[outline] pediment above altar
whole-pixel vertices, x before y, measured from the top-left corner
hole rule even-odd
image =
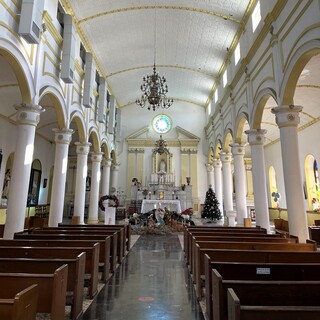
[[[185,148],[190,147],[196,148],[199,142],[200,142],[200,138],[187,130],[179,126],[172,128],[169,134],[163,135],[167,143],[167,147],[181,147]],[[147,126],[138,130],[127,136],[126,140],[128,144],[128,147],[154,147],[156,142],[159,138],[160,135],[154,132]]]

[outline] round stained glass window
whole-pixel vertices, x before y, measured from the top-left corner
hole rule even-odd
[[[167,115],[158,115],[153,118],[152,125],[155,132],[160,133],[164,133],[168,132],[171,128],[172,125],[171,120]]]

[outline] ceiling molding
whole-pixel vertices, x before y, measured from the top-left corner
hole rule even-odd
[[[151,10],[155,9],[168,10],[178,10],[195,12],[215,16],[224,20],[227,20],[238,24],[242,24],[240,23],[243,22],[230,16],[226,15],[213,11],[206,10],[198,8],[185,7],[179,6],[137,6],[139,7],[134,7],[122,8],[108,11],[102,12],[98,14],[87,17],[78,21],[80,23],[79,24],[108,15],[136,10]]]

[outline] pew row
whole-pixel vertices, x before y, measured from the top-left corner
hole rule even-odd
[[[105,244],[102,244],[106,249],[108,245],[107,242],[109,241],[105,239],[108,237],[104,235],[97,235],[75,234],[34,234],[18,233],[14,233],[14,240],[45,240],[49,241],[58,240],[63,240],[76,242],[79,241],[92,241],[95,243],[99,243],[101,247],[101,243],[101,242],[105,242]],[[114,272],[116,268],[117,264],[117,255],[113,252],[117,252],[116,245],[117,241],[117,237],[111,237],[110,250],[110,255],[109,253],[110,261],[110,272]],[[108,255],[106,250],[105,258],[103,254],[104,250],[100,248],[100,250],[102,257],[99,256],[99,263],[105,263],[106,267],[108,265],[107,260]],[[106,274],[107,277],[107,271]]]
[[[301,251],[310,252],[316,252],[317,248],[315,242],[309,243],[279,243],[257,242],[220,242],[197,242],[194,248],[193,263],[195,263],[194,268],[194,275],[193,279],[195,283],[196,287],[196,293],[198,298],[201,299],[201,276],[205,276],[205,270],[204,257],[208,250],[221,249],[227,249],[256,251],[264,251],[268,250],[281,251],[292,251],[297,252]],[[223,259],[218,261],[224,261]]]
[[[0,258],[0,273],[22,273],[51,274],[62,265],[67,264],[68,266],[67,289],[67,295],[66,304],[71,306],[71,314],[70,318],[74,320],[78,319],[82,316],[83,310],[83,305],[85,266],[85,253],[81,253],[74,259],[40,259],[18,258]]]
[[[287,281],[320,281],[320,263],[289,263],[283,262],[279,263],[247,262],[228,262],[208,261],[208,257],[206,254],[206,279],[205,284],[206,288],[205,290],[206,310],[208,319],[213,319],[212,290],[212,277],[211,275],[213,268],[221,275],[223,279],[266,281],[274,281],[278,280]]]
[[[59,237],[56,239],[42,239],[38,240],[30,239],[0,239],[0,246],[16,246],[39,247],[92,247],[96,243],[100,243],[99,261],[102,266],[102,280],[106,282],[109,279],[111,259],[110,256],[110,236],[100,240],[76,240],[78,239],[70,240],[64,240]]]
[[[3,247],[5,246],[0,247],[0,258],[14,258],[21,257],[19,258],[42,259],[73,259],[83,252],[85,252],[86,261],[85,264],[85,275],[89,277],[88,282],[89,287],[88,292],[91,299],[97,294],[98,290],[98,283],[99,261],[99,243],[95,243],[92,247],[66,247],[64,248],[58,247]]]
[[[6,298],[4,298],[2,296],[0,292],[0,319],[7,320],[35,320],[36,318],[38,298],[39,293],[37,284],[33,284],[24,289],[10,297],[6,293]]]
[[[62,265],[52,274],[11,273],[0,273],[0,296],[4,298],[4,299],[12,297],[16,293],[34,284],[37,284],[39,292],[37,307],[37,313],[51,313],[51,320],[59,320],[64,319],[65,315],[66,295],[67,286],[68,266],[66,265]]]
[[[129,251],[131,246],[131,226],[129,225],[106,225],[102,224],[84,225],[68,224],[64,223],[60,223],[59,222],[58,227],[60,227],[63,229],[64,227],[77,228],[83,228],[83,226],[90,228],[97,229],[95,228],[108,229],[106,230],[111,229],[117,228],[119,229],[123,228],[125,230],[124,234],[126,235],[126,245],[127,251]]]
[[[212,295],[213,311],[213,320],[228,320],[228,307],[227,296],[228,288],[232,288],[241,299],[243,298],[245,303],[249,303],[253,305],[267,305],[274,306],[278,305],[297,306],[301,305],[310,306],[318,306],[320,297],[320,281],[263,281],[241,280],[225,280],[214,268],[212,271],[212,283],[213,291]]]

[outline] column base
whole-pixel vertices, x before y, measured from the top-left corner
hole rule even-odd
[[[99,223],[99,219],[95,218],[97,219],[88,219],[87,224],[98,224]]]
[[[80,224],[80,216],[72,216],[71,224],[77,225],[75,224]]]

